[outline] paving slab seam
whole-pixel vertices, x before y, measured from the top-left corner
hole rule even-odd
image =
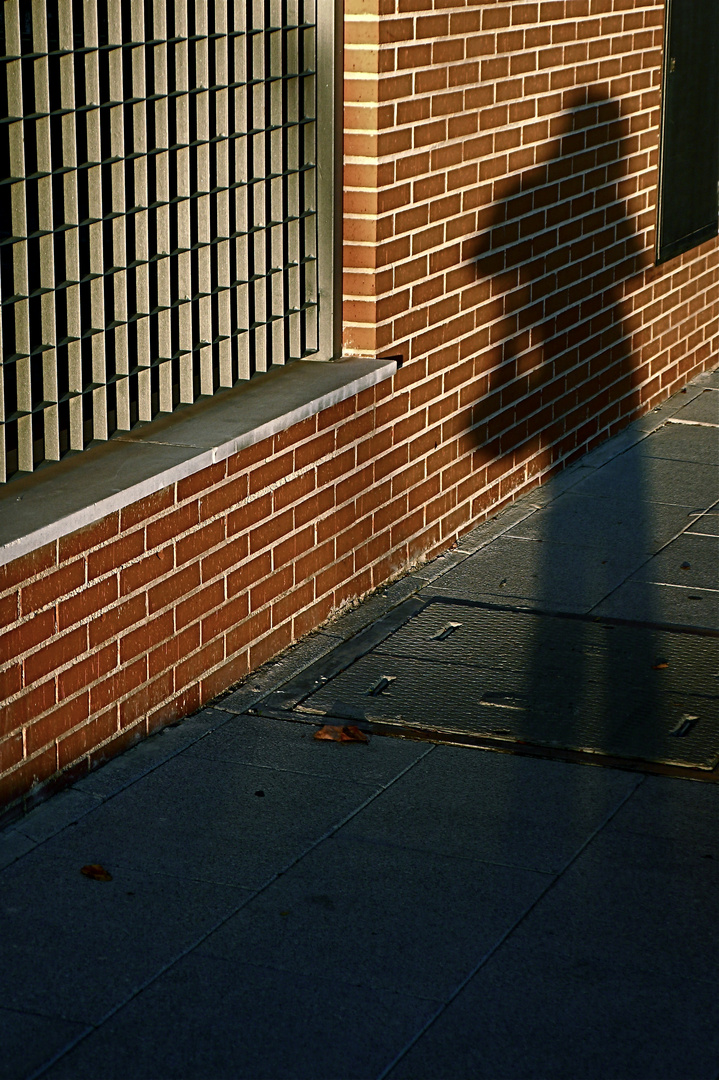
[[[67,829],[78,823],[136,783],[176,757],[187,749],[208,736],[209,732],[203,732],[169,753],[159,761],[149,765],[106,795],[95,795],[87,796],[96,800],[96,805],[87,808],[68,820],[55,832],[50,833],[40,840],[34,841],[33,846],[0,868],[0,874],[15,863]],[[17,822],[13,822],[0,829],[0,836],[14,832],[32,841],[33,837],[22,829],[22,823],[37,808],[33,808]],[[234,718],[234,714],[228,714],[226,719],[217,724],[213,731],[218,729]],[[77,790],[74,784],[69,786],[68,791]],[[38,809],[50,803],[40,803]],[[223,711],[215,709],[212,711]]]
[[[498,531],[493,533],[491,537],[475,546],[464,548],[460,539],[455,550],[456,554],[464,556],[463,558],[457,558],[451,561],[451,565],[442,568],[437,575],[427,576],[427,583],[431,584],[460,565],[468,558],[476,554],[488,546],[539,510],[543,508],[544,504],[535,504],[528,502],[533,493],[529,492],[514,503],[505,509],[507,510],[520,507],[524,499],[528,500],[527,503],[528,512]],[[629,446],[617,447],[617,452],[603,460],[598,466],[592,466],[590,461],[587,461],[587,466],[594,468],[598,471],[605,466],[625,454],[669,422],[668,418],[664,415],[660,415],[656,417],[656,424],[650,428],[644,430],[640,428],[636,428],[635,424],[642,421],[637,421],[619,434],[623,435],[634,430],[638,436],[637,440]],[[559,477],[568,478],[572,470],[578,467],[584,459],[580,458],[578,461],[573,463],[564,471],[551,478],[547,483],[547,487],[551,486],[553,480],[559,479]],[[710,511],[717,504],[715,503],[702,512],[696,519],[690,522],[664,545],[665,547],[683,533],[702,516]],[[695,397],[698,397],[704,390],[700,387],[696,387],[696,394],[691,394],[676,407],[676,411],[680,411],[687,403]],[[647,562],[660,552],[655,552],[646,560]],[[437,560],[448,557],[446,553],[444,556],[440,555]],[[657,410],[662,410],[665,405],[657,406]],[[592,450],[585,457],[591,458]],[[597,448],[605,449],[605,445]],[[501,511],[499,516],[506,511]],[[390,605],[387,610],[392,610]],[[612,595],[611,591],[607,596]],[[648,417],[652,416],[651,412]],[[481,529],[482,525],[477,528]],[[471,535],[471,531],[467,535]]]
[[[719,504],[719,500],[717,500],[700,513],[692,514],[687,524],[673,536],[648,556],[644,563],[637,567],[614,588],[589,609],[586,615],[591,615],[593,611],[607,600],[637,574],[640,570],[654,559],[705,516],[713,511]],[[672,585],[672,587],[687,588],[697,588],[694,586]],[[662,586],[663,583],[654,583]],[[708,591],[716,591],[709,588]]]
[[[268,765],[257,762],[241,762],[236,763],[243,765],[251,764],[251,768],[279,774],[289,777],[303,777],[321,780],[327,780],[326,773],[314,772],[303,769],[294,769],[283,766]],[[314,727],[320,726],[315,720],[300,720],[291,716],[285,717],[269,717],[262,713],[261,719],[275,719],[280,723],[298,723]],[[354,783],[361,787],[371,787],[374,791],[375,785],[374,781],[354,779]]]
[[[647,778],[642,776],[635,785],[583,842],[559,872],[555,874],[542,892],[501,936],[497,942],[485,953],[479,961],[416,1034],[374,1080],[387,1080],[394,1069],[446,1010],[475,976],[549,893],[564,875],[574,864],[598,835],[613,819],[633,796]]]
[[[706,427],[711,427],[719,430],[719,425],[708,421],[700,421],[680,418],[676,417],[671,417],[666,420],[666,424],[676,424],[689,426]]]
[[[197,948],[239,912],[267,890],[282,876],[290,871],[323,843],[334,835],[379,797],[407,774],[437,748],[432,744],[427,750],[401,770],[388,782],[380,786],[358,806],[314,841],[281,869],[277,871],[240,903],[203,933],[193,944],[184,949],[136,988],[124,999],[112,1008],[97,1022],[76,1036],[33,1072],[26,1074],[25,1080],[37,1080],[90,1035],[98,1030],[122,1009]]]
[[[30,832],[25,831],[27,824],[23,829],[23,822],[27,822],[27,815],[7,827],[8,832],[12,831],[21,835],[33,843],[34,847],[38,846],[59,833],[69,826],[81,820],[88,814],[93,812],[106,800],[101,796],[91,794],[87,794],[88,801],[94,801],[95,805],[88,806],[86,810],[80,811],[56,830],[56,832],[51,833],[39,840],[35,839]],[[0,829],[0,836],[6,830]]]

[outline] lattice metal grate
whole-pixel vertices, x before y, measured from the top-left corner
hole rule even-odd
[[[0,247],[2,316],[0,480],[78,450],[285,361],[314,353],[318,347],[316,88],[317,31],[314,0],[4,0],[0,42]]]

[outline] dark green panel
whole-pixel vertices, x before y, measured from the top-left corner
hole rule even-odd
[[[719,0],[667,0],[664,61],[659,208],[658,261],[663,261],[688,250],[716,234],[718,226],[719,144]]]

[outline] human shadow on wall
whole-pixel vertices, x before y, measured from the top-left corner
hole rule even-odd
[[[475,260],[477,276],[490,286],[491,347],[484,357],[488,372],[487,392],[474,412],[482,451],[509,472],[512,465],[544,470],[587,445],[599,432],[624,426],[640,406],[639,379],[632,352],[628,302],[650,260],[636,232],[627,204],[638,189],[629,159],[637,147],[617,102],[592,87],[578,89],[570,110],[559,121],[564,131],[546,147],[541,163],[495,187],[503,198],[479,214],[480,229]]]
[[[473,412],[478,441],[477,457],[509,490],[578,456],[595,443],[625,426],[640,410],[643,372],[638,369],[638,341],[633,342],[632,297],[652,260],[635,224],[647,193],[639,191],[633,158],[640,146],[617,102],[594,87],[577,89],[557,137],[547,145],[542,162],[506,182],[501,199],[485,212],[478,244],[475,272],[487,288],[492,338],[482,395]],[[491,601],[573,616],[587,616],[649,557],[654,540],[653,511],[648,501],[641,454],[627,454],[615,485],[606,486],[597,472],[553,499],[557,487],[535,493],[539,509],[507,534],[494,569],[487,564],[475,591]],[[637,684],[637,664],[646,671],[655,646],[649,630],[638,655],[631,655],[638,641],[622,627],[601,626],[588,619],[524,618],[524,640],[514,642],[524,675],[524,717],[519,722],[526,741],[548,741],[571,747],[591,746],[612,755],[623,747],[630,757],[639,715],[649,715],[656,704]],[[652,618],[644,600],[643,619]]]

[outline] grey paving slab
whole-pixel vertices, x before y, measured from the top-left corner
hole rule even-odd
[[[124,1001],[148,979],[233,911],[251,894],[239,888],[207,883],[189,875],[182,879],[165,876],[145,868],[136,871],[107,857],[88,841],[74,849],[70,844],[51,852],[43,845],[3,871],[0,910],[3,930],[0,939],[0,1006],[48,1014],[80,1023],[97,1023],[107,1011]],[[113,881],[94,881],[82,875],[81,866],[100,862],[112,875]]]
[[[423,590],[421,596],[439,593],[453,598],[521,606],[531,606],[550,611],[585,613],[622,583],[648,556],[641,550],[631,550],[631,543],[628,539],[629,550],[617,552],[608,542],[605,547],[588,544],[591,538],[587,536],[587,546],[574,546],[570,543],[557,543],[511,534],[501,537]],[[542,530],[529,524],[542,510],[517,527],[527,532]]]
[[[390,614],[406,599],[414,594],[425,585],[427,580],[437,576],[466,558],[465,554],[452,550],[437,558],[441,563],[441,571],[430,572],[426,578],[420,569],[408,576],[406,585],[403,579],[373,593],[367,598],[355,605],[344,609],[327,624],[327,628],[343,642],[350,640],[354,636]]]
[[[273,719],[243,716],[197,743],[186,752],[189,758],[197,757],[244,764],[291,773],[303,773],[328,780],[348,780],[374,790],[388,783],[408,766],[428,752],[427,746],[421,743],[394,739],[372,738],[368,744],[319,741],[315,739],[316,725],[291,722],[284,723]]]
[[[324,842],[203,942],[199,953],[360,985],[369,992],[390,990],[424,998],[444,998],[453,992],[481,958],[509,930],[546,889],[552,878],[537,872],[439,853],[413,850],[384,841],[339,834]]]
[[[706,982],[719,992],[719,924],[715,915],[719,907],[719,863],[699,838],[688,846],[683,838],[635,834],[610,828],[602,829],[513,934],[512,945],[529,956],[535,951],[589,964],[599,957],[610,957],[616,969]]]
[[[666,546],[656,555],[641,566],[633,575],[633,579],[660,584],[668,584],[694,588],[719,590],[719,538],[684,533]]]
[[[257,888],[368,798],[367,786],[336,778],[326,780],[213,758],[179,755],[120,793],[57,840],[58,849],[82,861],[171,875],[180,880],[191,879]]]
[[[74,791],[104,799],[112,797],[178,754],[194,742],[216,728],[221,726],[231,718],[231,714],[214,708],[207,708],[179,722],[163,728],[150,737],[141,741],[121,755],[103,764],[73,786]]]
[[[719,509],[713,508],[701,514],[694,515],[694,520],[687,530],[687,533],[693,534],[706,535],[717,537],[719,536]]]
[[[719,432],[714,428],[680,424],[674,424],[669,422],[652,434],[642,445],[648,455],[682,461],[704,463],[717,463],[719,459]]]
[[[129,1077],[186,1080],[284,1080],[336,1080],[340,1077],[364,1080],[378,1075],[399,1049],[434,1011],[435,1003],[389,992],[368,992],[366,988],[308,974],[260,968],[234,959],[194,954],[185,958],[46,1073],[48,1079],[125,1080]]]
[[[662,422],[654,413],[649,413],[646,417],[634,422],[617,434],[609,439],[599,443],[596,447],[581,457],[577,464],[586,470],[583,476],[586,476],[589,469],[595,470],[602,467],[608,462],[624,453],[641,442],[644,438]]]
[[[374,593],[357,605],[345,609],[330,621],[327,625],[328,630],[343,641],[347,640],[364,628],[385,615],[392,605],[388,600],[383,590]]]
[[[239,687],[216,700],[215,707],[226,712],[243,713],[258,701],[270,690],[295,675],[317,659],[334,649],[341,639],[339,635],[326,631],[319,631],[309,635],[250,675]]]
[[[36,846],[36,842],[25,834],[17,830],[13,825],[0,831],[0,869],[11,864]]]
[[[98,806],[98,798],[86,791],[68,789],[58,793],[51,799],[36,807],[17,822],[15,826],[16,831],[25,835],[37,844],[79,820]]]
[[[534,488],[521,498],[537,507],[545,506],[555,501],[566,492],[572,489],[586,477],[595,471],[593,466],[585,466],[583,458],[581,461],[569,466],[561,472],[556,474],[540,486]]]
[[[612,460],[582,481],[575,489],[575,494],[608,499],[614,504],[613,509],[621,508],[622,513],[632,512],[643,520],[662,512],[654,508],[656,503],[686,507],[687,516],[711,506],[719,497],[719,462],[678,461],[667,458],[650,456],[647,451],[652,439],[648,439],[634,450]]]
[[[343,828],[344,835],[404,847],[420,852],[432,852],[557,874],[594,832],[642,782],[636,774],[441,745]]]
[[[636,580],[624,582],[615,592],[592,608],[592,613],[604,617],[663,623],[700,629],[719,630],[719,597],[715,590],[705,590],[697,588],[650,583]]]
[[[84,1025],[70,1022],[60,1018],[0,1007],[0,1074],[4,1080],[22,1080],[41,1066],[88,1028]]]
[[[265,695],[265,690],[259,686],[248,682],[237,687],[217,700],[216,705],[224,711],[237,715],[242,714],[256,705]]]
[[[420,569],[418,571],[405,575],[384,588],[383,594],[392,607],[401,603],[416,592],[424,582]],[[452,549],[446,554],[449,559],[456,557],[461,558],[462,556],[456,549]]]
[[[693,382],[699,385],[713,387],[719,389],[719,369],[715,369],[714,371],[704,373],[700,376],[696,378]]]
[[[389,1080],[416,1080],[420,1077],[447,1080],[463,1077],[484,1080],[715,1080],[719,1048],[717,1000],[706,985],[697,983],[687,974],[670,977],[653,977],[630,970],[616,971],[602,956],[588,961],[565,960],[550,953],[528,956],[505,945],[388,1074]]]
[[[709,855],[719,859],[719,785],[701,784],[683,779],[647,776],[635,790],[631,798],[624,803],[612,819],[609,828],[612,833],[628,832],[638,836],[661,837],[678,842],[685,851],[692,851],[704,858]]]
[[[680,391],[668,398],[645,415],[636,419],[631,425],[632,429],[647,431],[655,430],[664,423],[666,419],[674,415],[691,400],[701,395],[704,385],[695,379]]]
[[[657,778],[643,783],[612,820],[549,891],[389,1075],[395,1080],[401,1077],[572,1078],[697,1078],[715,1078],[719,1052],[716,913],[719,864],[707,855],[703,836],[690,841],[684,830],[670,840],[647,831],[633,836],[614,831],[616,821],[632,818],[632,803],[645,815],[662,790],[671,791],[674,811],[680,811],[693,798],[692,816],[705,822],[707,807],[677,787],[700,787],[684,781],[665,782]]]
[[[478,526],[463,535],[458,542],[457,549],[460,553],[470,554],[487,546],[490,542],[506,532],[530,514],[534,512],[538,503],[536,498],[540,493],[540,489],[535,489],[507,507],[497,515],[485,521]],[[427,563],[425,569],[428,571],[436,565],[440,566],[443,562],[440,556]],[[563,474],[547,483],[546,488],[554,488]],[[554,497],[559,497],[559,489]],[[541,489],[542,494],[546,489]]]
[[[509,532],[506,539],[515,537],[602,551],[604,558],[616,557],[618,553],[633,559],[642,554],[648,555],[673,538],[690,523],[689,513],[695,505],[668,505],[648,502],[636,491],[615,491],[611,498],[605,498],[589,490],[588,482],[562,496],[557,502],[539,510]]]
[[[673,415],[676,420],[691,420],[703,423],[711,423],[719,426],[719,390],[711,388],[704,388],[700,394],[694,397]],[[719,437],[719,430],[716,435]]]

